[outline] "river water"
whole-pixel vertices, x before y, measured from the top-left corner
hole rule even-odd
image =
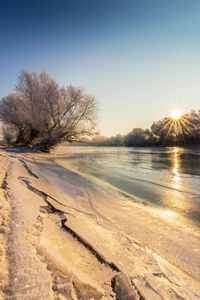
[[[188,219],[200,226],[200,148],[193,148],[188,149],[175,147],[165,148],[139,148],[117,147],[69,147],[58,148],[55,153],[56,158],[55,162],[69,169],[79,173],[103,184],[108,184],[126,194],[141,202],[146,203],[152,206],[166,210],[166,214],[171,215],[175,214]]]

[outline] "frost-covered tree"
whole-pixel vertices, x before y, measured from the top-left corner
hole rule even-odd
[[[71,85],[67,87],[59,87],[58,83],[44,70],[38,75],[34,72],[23,70],[20,75],[18,83],[15,88],[15,93],[11,93],[0,101],[0,119],[4,125],[8,125],[17,134],[16,143],[21,143],[32,144],[38,142],[42,145],[47,148],[56,144],[63,140],[71,141],[79,138],[85,135],[89,135],[95,130],[97,119],[98,105],[94,96],[87,94],[82,87],[75,87]]]
[[[3,141],[7,143],[8,144],[10,144],[15,137],[15,134],[9,126],[3,125],[1,128],[1,132],[3,139]]]
[[[153,142],[152,138],[152,134],[151,134],[150,130],[146,129],[145,130],[141,128],[133,128],[133,130],[125,136],[126,145],[129,146],[148,146],[152,144]]]

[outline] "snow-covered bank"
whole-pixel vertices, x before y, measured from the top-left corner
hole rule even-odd
[[[200,230],[185,224],[178,223],[170,218],[158,215],[157,211],[132,201],[127,198],[94,183],[53,163],[50,155],[27,153],[8,153],[2,150],[0,154],[1,173],[0,178],[1,225],[1,265],[2,275],[0,279],[2,299],[11,299],[156,299],[200,299],[200,236]]]

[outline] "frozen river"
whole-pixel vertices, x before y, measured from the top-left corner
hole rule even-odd
[[[170,148],[147,148],[107,147],[64,147],[57,150],[58,157],[56,161],[63,166],[88,177],[103,184],[108,184],[128,195],[133,197],[139,201],[149,204],[163,211],[169,216],[183,217],[195,222],[196,224],[200,225],[200,148],[190,149],[185,149],[176,147]]]

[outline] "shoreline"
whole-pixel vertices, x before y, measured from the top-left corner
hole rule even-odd
[[[195,227],[200,228],[200,223],[199,219],[197,215],[193,216],[196,218],[189,217],[188,218],[184,211],[180,211],[172,206],[171,207],[163,203],[158,201],[158,195],[166,194],[167,192],[171,193],[171,197],[173,197],[173,193],[180,193],[189,195],[192,197],[199,197],[199,193],[194,192],[193,190],[185,189],[181,189],[177,187],[167,185],[163,181],[161,182],[153,180],[149,180],[149,178],[136,177],[132,177],[125,171],[120,169],[120,173],[116,168],[109,167],[105,172],[105,168],[92,161],[92,162],[79,158],[71,159],[69,155],[68,159],[67,157],[62,159],[57,157],[52,159],[52,163],[56,163],[65,169],[75,173],[99,185],[126,197],[137,203],[142,205],[149,206],[153,211],[157,211],[162,215],[164,212],[165,216],[171,217],[178,222],[179,221],[186,224],[185,226],[191,226]],[[157,199],[155,202],[155,197]]]
[[[21,295],[38,295],[38,299],[114,299],[119,292],[118,288],[122,287],[124,295],[128,293],[135,299],[180,299],[200,299],[200,287],[198,283],[200,279],[200,229],[193,227],[188,227],[163,218],[150,209],[132,202],[123,196],[105,187],[100,186],[77,174],[65,169],[51,161],[52,156],[48,154],[26,153],[11,153],[0,150],[2,173],[0,178],[1,182],[1,213],[4,229],[1,235],[3,256],[1,263],[4,275],[8,274],[1,281],[1,296],[6,299],[23,299]]]

